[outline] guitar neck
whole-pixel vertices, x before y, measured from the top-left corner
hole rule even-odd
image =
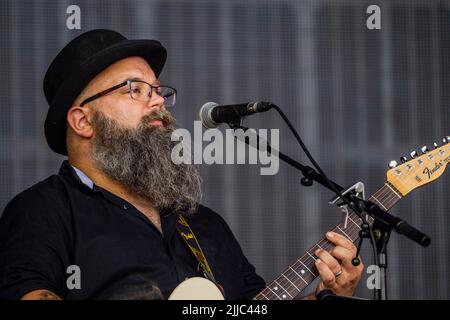
[[[255,296],[254,300],[289,300],[293,299],[297,296],[320,275],[315,266],[315,262],[317,258],[314,253],[318,249],[323,249],[329,251],[334,248],[334,244],[324,237],[314,245],[307,250],[305,254],[299,258],[292,264],[279,276],[266,286],[267,287]],[[402,197],[400,192],[389,183],[387,183],[369,198],[370,201],[387,211],[395,205]],[[344,236],[354,243],[358,239],[361,228],[361,219],[356,213],[351,212],[344,224],[340,224],[335,227],[333,231]],[[367,220],[371,225],[375,218],[368,216]]]

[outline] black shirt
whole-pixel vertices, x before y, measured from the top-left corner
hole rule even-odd
[[[91,299],[117,297],[111,293],[131,285],[149,283],[156,284],[166,299],[180,282],[189,277],[200,276],[197,261],[189,250],[176,229],[176,213],[167,209],[161,211],[162,235],[145,216],[128,202],[94,184],[92,189],[82,182],[68,161],[64,161],[58,175],[53,175],[16,196],[6,207],[0,221],[0,299],[18,299],[28,292],[39,289],[47,289],[66,299]],[[188,216],[187,220],[197,238],[217,281],[224,288],[226,299],[250,299],[265,287],[264,280],[256,274],[253,266],[249,263],[227,224],[219,215],[208,208],[200,205],[197,212]],[[73,273],[72,265],[79,266],[81,289],[69,289],[66,282]]]

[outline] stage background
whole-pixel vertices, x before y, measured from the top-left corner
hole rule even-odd
[[[200,107],[209,100],[224,104],[258,100],[273,101],[284,109],[318,161],[330,177],[344,186],[363,180],[370,195],[384,184],[388,162],[449,134],[450,68],[450,1],[340,1],[336,0],[248,1],[16,1],[0,1],[0,63],[2,79],[0,89],[0,212],[14,195],[57,171],[63,158],[49,151],[43,133],[43,122],[48,108],[42,90],[42,80],[50,61],[67,42],[81,33],[96,28],[108,28],[116,30],[131,38],[157,38],[168,48],[169,57],[161,79],[179,90],[179,98],[174,114],[182,127],[192,130]],[[327,204],[332,194],[317,185],[307,188],[300,186],[300,175],[290,166],[280,163],[279,174],[261,177],[258,165],[199,165],[204,181],[204,203],[220,213],[230,224],[249,259],[266,280],[270,280],[320,238],[325,231],[339,222],[340,212]],[[450,174],[446,173],[436,183],[416,191],[405,199],[392,211],[432,237],[432,245],[426,249],[394,233],[389,248],[389,296],[393,299],[450,299],[449,248]],[[271,112],[248,118],[247,125],[257,128],[280,128],[281,150],[306,163],[306,159],[286,127],[275,113]],[[373,3],[381,7],[381,30],[368,30],[366,8]],[[81,9],[81,30],[68,30],[66,7],[76,3]],[[367,240],[363,252],[366,266],[373,263]],[[356,295],[371,297],[363,279]]]

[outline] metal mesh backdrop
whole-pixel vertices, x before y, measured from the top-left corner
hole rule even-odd
[[[284,109],[325,171],[342,186],[363,180],[369,193],[373,193],[384,184],[388,162],[450,133],[450,38],[450,1],[339,1],[335,0],[247,1],[7,1],[0,2],[0,58],[2,81],[0,88],[0,211],[16,193],[57,171],[63,159],[50,151],[44,139],[43,124],[47,108],[42,89],[43,76],[51,60],[68,41],[83,32],[95,28],[112,28],[131,38],[153,38],[161,40],[170,54],[161,79],[179,90],[179,99],[174,113],[182,127],[192,130],[200,106],[209,100],[224,104],[258,100],[273,101]],[[307,188],[300,186],[300,175],[289,166],[281,163],[279,173],[273,176],[260,176],[258,165],[199,165],[204,181],[204,203],[220,213],[230,224],[248,257],[266,280],[270,280],[320,238],[325,231],[340,221],[340,212],[326,204],[332,194],[317,185]],[[393,213],[432,236],[432,245],[425,249],[394,233],[389,248],[389,296],[394,299],[450,299],[449,252],[450,238],[448,234],[450,201],[447,192],[450,182],[450,174],[445,174],[435,183],[414,192],[393,209]],[[256,128],[280,128],[281,150],[302,161],[306,160],[286,127],[275,113],[270,112],[249,118],[246,124]],[[380,5],[382,30],[369,31],[366,27],[366,8],[372,4]],[[75,3],[81,7],[81,30],[67,30],[66,25],[66,7]],[[366,266],[373,263],[367,240],[363,253]],[[371,297],[363,278],[357,296]]]

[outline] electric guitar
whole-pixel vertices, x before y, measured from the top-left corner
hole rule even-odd
[[[450,136],[443,139],[445,144],[432,150],[428,151],[426,147],[422,148],[422,155],[418,156],[417,152],[411,153],[411,160],[407,161],[405,157],[401,158],[402,162],[399,166],[394,160],[389,164],[390,168],[387,172],[386,183],[368,199],[386,211],[390,209],[401,199],[415,189],[430,183],[437,179],[442,175],[450,161]],[[307,288],[319,275],[314,263],[317,258],[314,253],[318,249],[330,250],[335,246],[324,237],[307,250],[305,254],[299,258],[255,296],[253,300],[292,300]],[[204,278],[196,277],[185,280],[170,294],[169,300],[224,300],[222,293],[214,283]],[[345,225],[339,224],[332,230],[342,235],[354,242],[358,239],[361,228],[361,219],[355,212],[350,212]],[[368,215],[367,219],[370,225],[374,222],[374,218]]]

